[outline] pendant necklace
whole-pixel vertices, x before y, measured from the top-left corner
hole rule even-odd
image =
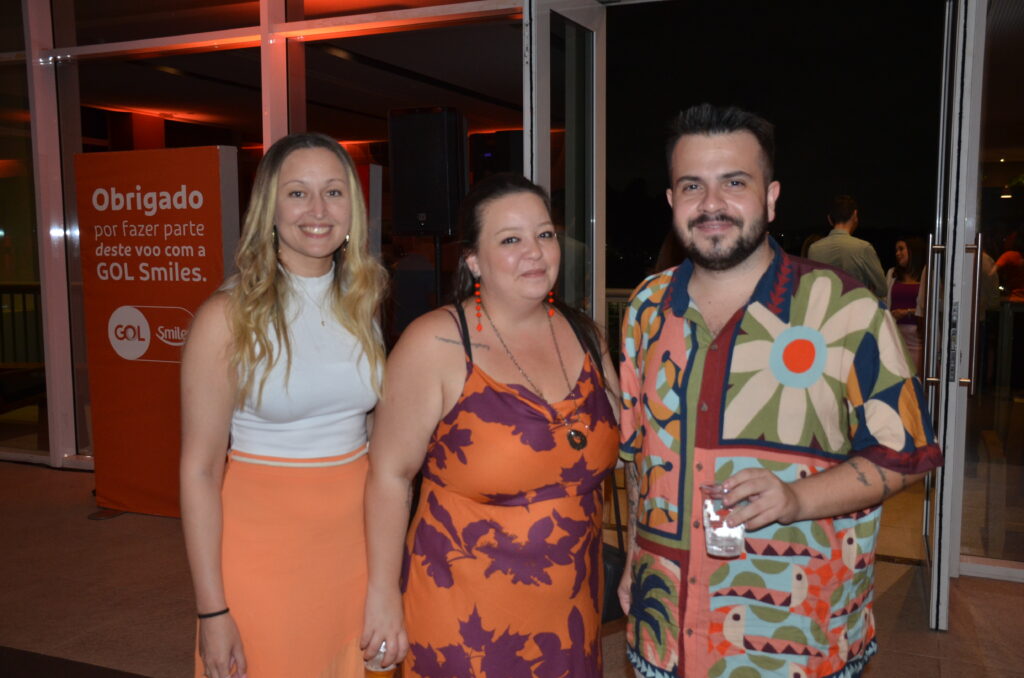
[[[326,324],[323,314],[322,303],[317,303],[309,292],[305,289],[304,282],[297,280],[293,281],[293,285],[299,289],[303,294],[317,310],[320,318],[320,325],[325,328]]]
[[[572,448],[576,450],[581,450],[585,448],[588,442],[586,435],[572,426],[577,424],[588,431],[590,426],[580,423],[578,413],[583,401],[577,402],[573,397],[574,409],[567,417],[563,417],[560,425],[567,428],[566,438]],[[543,401],[547,402],[541,391],[534,383],[520,365],[505,342],[490,316],[485,305],[481,304],[485,316],[509,359],[517,369],[537,396]],[[570,396],[575,389],[569,382],[568,377],[555,334],[551,317],[547,316],[549,327],[561,370]]]

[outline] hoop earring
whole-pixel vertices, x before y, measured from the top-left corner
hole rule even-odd
[[[480,283],[478,278],[474,285],[474,289],[476,309],[475,314],[478,322],[476,328],[478,332],[482,332],[482,315],[481,311],[482,307],[482,302],[480,294]]]
[[[555,303],[554,296],[554,290],[549,291],[547,301],[549,305],[548,312],[549,317],[554,316],[555,312],[554,303]]]

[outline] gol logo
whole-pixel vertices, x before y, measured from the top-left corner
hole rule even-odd
[[[115,352],[124,360],[154,362],[180,362],[180,348],[184,345],[193,316],[188,310],[178,307],[150,306],[121,306],[114,310],[108,321],[108,339]]]

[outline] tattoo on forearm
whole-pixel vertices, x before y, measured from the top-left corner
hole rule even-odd
[[[461,346],[463,342],[435,335],[435,339],[442,342]],[[480,349],[489,350],[490,346],[486,344],[471,342],[471,347]]]
[[[870,483],[867,477],[864,473],[860,468],[855,460],[850,460],[849,464],[855,471],[857,475],[859,482],[866,487],[870,486]]]
[[[877,465],[876,464],[876,468],[879,474],[882,484],[882,495],[881,500],[883,501],[889,496],[890,492],[887,483],[887,477],[885,472],[883,468]]]

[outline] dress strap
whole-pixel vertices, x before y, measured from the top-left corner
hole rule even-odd
[[[593,370],[598,377],[598,383],[604,388],[604,377],[602,359],[600,354],[595,355],[590,343],[586,339],[576,322],[567,313],[563,315],[573,332],[579,344],[584,350],[586,354],[590,356]]]
[[[472,355],[469,330],[464,310],[460,301],[454,304],[457,314],[457,322],[460,334],[468,362],[472,364]]]

